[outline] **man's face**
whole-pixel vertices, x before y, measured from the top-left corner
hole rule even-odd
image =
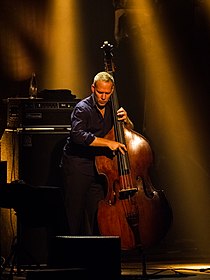
[[[109,100],[110,97],[113,92],[114,87],[112,82],[97,81],[95,85],[92,84],[91,87],[92,93],[94,93],[95,98],[96,102],[99,107],[104,107]]]

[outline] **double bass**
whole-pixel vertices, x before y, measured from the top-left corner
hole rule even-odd
[[[163,190],[158,190],[153,187],[149,174],[153,163],[153,153],[147,138],[131,129],[127,129],[122,121],[118,121],[116,112],[119,108],[119,104],[115,84],[115,89],[111,97],[112,108],[113,112],[114,123],[113,127],[105,137],[105,138],[123,143],[127,146],[127,151],[124,155],[119,152],[116,154],[108,154],[96,156],[95,162],[98,173],[105,178],[106,193],[104,199],[99,202],[97,218],[100,234],[103,236],[119,236],[121,241],[121,250],[130,250],[138,247],[144,250],[156,244],[165,236],[171,225],[172,221],[172,211],[169,203],[167,200]],[[104,54],[105,70],[114,76],[115,67],[112,58],[113,56],[112,52],[114,46],[105,41],[102,47]]]

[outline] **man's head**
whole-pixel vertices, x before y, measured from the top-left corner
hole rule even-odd
[[[103,108],[109,100],[110,97],[113,92],[114,88],[114,79],[112,75],[111,75],[107,72],[99,72],[94,78],[91,88],[92,93],[94,93],[95,99],[98,106]]]

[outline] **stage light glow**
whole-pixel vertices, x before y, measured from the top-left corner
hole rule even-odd
[[[83,33],[84,29],[81,28],[80,20],[79,5],[77,1],[66,1],[64,0],[58,1],[54,0],[56,1],[52,1],[50,21],[49,23],[50,29],[49,39],[50,41],[49,48],[49,52],[46,61],[45,66],[46,72],[45,70],[44,86],[47,88],[52,88],[56,89],[61,88],[66,88],[71,90],[75,93],[79,92],[78,91],[79,83],[83,76],[83,69],[85,73],[85,62],[83,46]]]
[[[134,51],[143,59],[146,66],[145,115],[143,132],[152,139],[153,147],[162,159],[167,161],[168,174],[163,175],[167,178],[172,198],[180,202],[173,211],[175,216],[174,224],[178,219],[181,226],[180,230],[186,235],[190,232],[197,242],[203,246],[208,243],[208,234],[202,234],[210,231],[209,225],[206,222],[206,216],[209,211],[208,195],[208,172],[201,166],[206,166],[205,159],[206,155],[200,142],[201,136],[203,132],[196,105],[191,102],[190,93],[195,90],[189,80],[178,55],[175,51],[173,44],[167,35],[164,23],[157,16],[157,11],[149,0],[143,0],[136,3],[135,9],[131,9],[127,11],[130,22],[130,26],[140,31],[140,39],[134,41],[133,46]],[[181,201],[179,200],[180,193],[182,197]],[[138,73],[137,78],[142,73]]]

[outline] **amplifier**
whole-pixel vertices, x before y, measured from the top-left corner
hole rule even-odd
[[[80,99],[76,99],[71,101],[66,101],[46,100],[42,98],[31,99],[27,98],[7,98],[7,128],[13,129],[17,128],[38,127],[70,127],[70,116],[73,109]]]

